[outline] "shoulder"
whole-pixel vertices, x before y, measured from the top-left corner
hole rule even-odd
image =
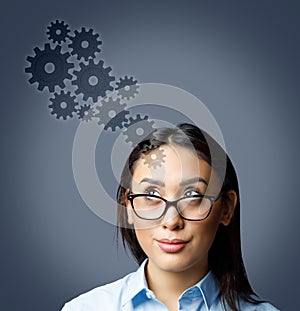
[[[262,303],[258,305],[256,310],[259,311],[279,311],[279,309],[278,309],[271,304],[266,302],[267,303]]]
[[[257,304],[248,302],[244,300],[240,300],[238,304],[237,302],[238,310],[241,311],[279,311],[279,309],[278,309],[270,303],[268,302],[262,302]],[[225,303],[226,307],[225,309],[223,305],[223,304],[220,299],[212,306],[212,310],[214,311],[225,310],[233,310],[227,305],[229,304]]]
[[[267,302],[260,303],[258,304],[254,304],[246,302],[242,303],[241,302],[240,309],[243,311],[279,311],[279,309],[278,309],[271,304]]]
[[[101,286],[95,288],[91,290],[76,297],[70,301],[66,303],[61,311],[86,311],[111,310],[120,310],[121,300],[122,294],[132,273],[130,273],[124,277],[111,283]]]

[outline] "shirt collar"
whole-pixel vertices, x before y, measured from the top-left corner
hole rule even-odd
[[[190,288],[197,288],[199,289],[207,309],[208,310],[210,309],[215,300],[218,296],[220,291],[219,283],[216,277],[212,271],[209,271],[199,282],[192,287]]]
[[[142,291],[148,291],[148,287],[145,275],[145,266],[148,260],[149,259],[145,259],[144,261],[137,270],[137,271],[131,274],[127,281],[126,287],[125,287],[123,296],[122,297],[122,306],[123,306],[130,301],[137,295]]]
[[[148,259],[145,259],[144,261],[137,270],[137,271],[131,274],[127,281],[122,298],[122,306],[132,300],[140,293],[144,291],[148,299],[152,292],[148,288],[145,273],[145,267],[147,263]],[[197,291],[202,297],[206,306],[207,310],[209,310],[220,292],[219,283],[212,271],[209,271],[200,281],[189,289],[186,290],[180,297],[180,298],[184,297],[186,293],[190,290],[194,288],[198,289]]]

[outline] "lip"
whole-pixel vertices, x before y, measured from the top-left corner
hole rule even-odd
[[[180,239],[159,239],[161,240],[157,240],[158,245],[162,251],[169,253],[176,253],[180,251],[185,247],[188,242],[189,241],[187,241]]]

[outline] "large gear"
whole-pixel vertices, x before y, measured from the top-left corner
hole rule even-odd
[[[104,63],[101,59],[97,64],[90,58],[88,66],[81,62],[80,67],[81,69],[78,71],[74,71],[74,73],[78,78],[72,82],[73,85],[77,85],[77,89],[75,91],[76,94],[83,94],[83,100],[88,100],[88,98],[92,98],[94,103],[97,101],[99,96],[105,97],[107,91],[112,91],[113,87],[109,84],[116,79],[114,77],[109,75],[109,73],[112,69],[109,67],[104,68]]]
[[[50,44],[46,42],[44,50],[40,50],[38,47],[34,48],[35,55],[34,57],[28,56],[27,59],[31,64],[31,66],[24,69],[26,73],[31,73],[32,77],[28,80],[32,84],[36,82],[38,83],[38,90],[42,91],[47,85],[50,92],[54,92],[55,86],[59,86],[60,88],[64,88],[65,86],[64,80],[73,78],[68,71],[75,66],[73,63],[69,63],[67,60],[71,55],[67,52],[63,54],[61,52],[61,46],[57,45],[54,49],[51,49]]]
[[[82,107],[81,105],[77,111],[78,117],[83,121],[87,122],[91,121],[94,116],[95,111],[94,111],[93,107],[90,106],[92,105],[84,104]]]
[[[138,93],[139,86],[137,84],[137,80],[133,80],[135,79],[132,77],[125,76],[124,78],[119,78],[121,79],[117,82],[116,83],[117,87],[114,89],[117,90],[117,94],[121,96],[121,98],[129,100],[130,99],[135,98],[135,97]]]
[[[76,107],[78,104],[75,100],[76,96],[71,96],[71,92],[67,92],[61,91],[60,94],[56,93],[55,92],[54,97],[49,100],[53,103],[48,107],[52,109],[51,114],[55,114],[57,119],[62,118],[66,121],[67,117],[72,118],[74,112],[75,114],[77,110]]]
[[[77,55],[77,59],[80,61],[83,57],[86,61],[90,58],[95,58],[96,54],[96,53],[101,51],[99,47],[102,43],[103,42],[98,40],[99,34],[93,34],[93,30],[91,29],[87,30],[83,27],[82,27],[80,32],[76,31],[75,29],[75,34],[72,38],[71,36],[70,38],[72,42],[68,47],[72,49],[71,54],[73,55]]]
[[[164,157],[167,156],[164,154],[164,150],[160,147],[159,148],[153,149],[150,148],[150,152],[142,155],[142,159],[143,159],[145,164],[147,164],[149,168],[156,168],[157,166],[161,166],[164,161]]]
[[[56,22],[51,22],[51,25],[47,26],[48,30],[47,32],[49,40],[52,40],[53,43],[57,43],[56,42],[60,44],[62,41],[66,41],[66,37],[67,39],[69,37],[68,33],[70,32],[69,26],[62,21],[56,20]]]
[[[128,137],[126,138],[126,142],[133,144],[131,145],[133,146],[137,145],[140,141],[153,131],[153,127],[154,121],[149,121],[149,120],[148,116],[144,116],[143,119],[140,114],[136,114],[135,118],[131,117],[128,119],[128,123],[124,125],[126,129],[123,133],[123,134]]]
[[[100,125],[104,125],[104,129],[107,130],[110,128],[114,132],[118,126],[119,129],[123,128],[123,124],[127,121],[126,116],[129,112],[125,110],[126,106],[126,104],[125,103],[121,104],[119,98],[115,99],[115,100],[111,97],[109,97],[108,100],[102,100],[101,102],[101,106],[98,106],[96,110],[100,111],[93,116],[99,118],[98,124]]]

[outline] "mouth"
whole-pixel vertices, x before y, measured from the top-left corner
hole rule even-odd
[[[185,248],[185,247],[188,242],[188,241],[183,240],[179,239],[159,239],[161,240],[156,240],[160,249],[167,253],[176,253],[180,251]]]

